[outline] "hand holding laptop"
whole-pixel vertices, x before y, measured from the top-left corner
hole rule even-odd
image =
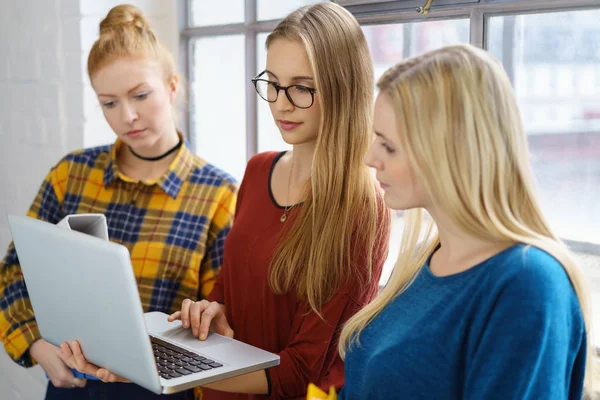
[[[176,320],[181,320],[184,328],[192,328],[193,334],[201,340],[205,340],[209,330],[213,331],[224,336],[233,338],[234,333],[227,321],[225,314],[224,306],[216,302],[209,302],[206,300],[195,302],[189,299],[185,299],[182,303],[182,309],[170,315],[167,321],[172,322]],[[62,361],[68,366],[86,374],[94,376],[105,382],[131,382],[126,379],[94,364],[87,361],[82,352],[80,345],[76,340],[70,343],[63,342],[58,353]]]
[[[88,375],[94,376],[105,382],[130,382],[130,381],[94,364],[87,361],[83,355],[79,341],[74,341],[70,343],[63,342],[58,351],[59,356],[62,360],[68,366]]]
[[[32,344],[29,350],[31,357],[39,363],[55,387],[65,388],[86,387],[87,380],[85,379],[76,378],[73,373],[68,367],[57,352],[61,351],[57,347],[43,339],[39,339]]]

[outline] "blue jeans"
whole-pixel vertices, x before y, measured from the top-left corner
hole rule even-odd
[[[88,380],[85,388],[56,388],[49,380],[45,400],[150,400],[154,399],[177,400],[194,400],[193,390],[186,391],[171,395],[157,395],[135,384],[129,383],[104,383],[100,381],[92,380]]]

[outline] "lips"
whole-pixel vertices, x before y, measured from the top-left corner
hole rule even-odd
[[[131,130],[127,132],[127,135],[131,137],[135,137],[140,135],[144,133],[146,129],[141,129],[139,130]]]
[[[292,130],[302,124],[300,123],[284,120],[280,120],[279,122],[280,126],[282,129],[287,131]]]

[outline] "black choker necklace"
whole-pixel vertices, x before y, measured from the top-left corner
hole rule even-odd
[[[166,157],[177,150],[182,146],[183,142],[181,139],[180,139],[177,145],[176,145],[172,148],[163,154],[155,157],[145,157],[138,154],[129,146],[128,145],[129,149],[134,156],[140,159],[147,161],[157,161],[162,159]]]

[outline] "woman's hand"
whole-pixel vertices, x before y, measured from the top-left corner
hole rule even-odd
[[[83,355],[79,344],[76,340],[69,344],[65,342],[62,343],[58,352],[60,357],[68,366],[86,374],[94,376],[105,382],[129,382],[129,381],[113,373],[106,369],[100,367],[87,361]]]
[[[43,339],[39,339],[31,345],[29,351],[32,358],[33,358],[39,363],[50,379],[53,385],[58,388],[73,388],[77,387],[81,388],[86,386],[87,380],[85,379],[76,378],[71,370],[66,363],[65,363],[60,355],[60,349]]]
[[[172,322],[179,319],[182,321],[182,326],[187,329],[191,327],[193,334],[201,340],[205,340],[210,330],[227,337],[233,338],[234,333],[229,324],[225,315],[225,306],[219,303],[203,300],[195,302],[189,299],[184,299],[181,310],[174,313],[169,316],[168,321]]]

